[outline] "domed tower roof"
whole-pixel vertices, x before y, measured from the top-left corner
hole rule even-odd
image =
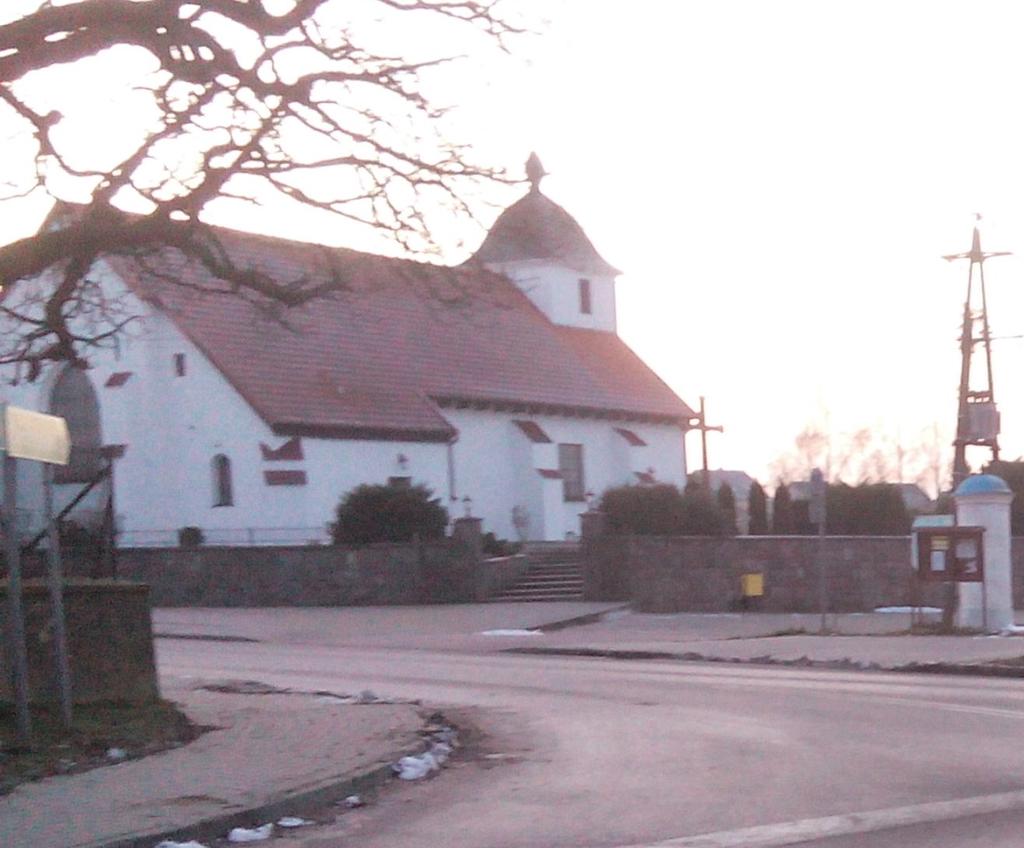
[[[539,186],[545,172],[536,154],[531,154],[526,167],[531,186],[527,194],[504,211],[497,219],[475,255],[476,259],[485,262],[505,262],[534,259],[557,261],[579,272],[597,275],[615,276],[621,273],[602,258],[576,220],[560,206],[541,193]]]

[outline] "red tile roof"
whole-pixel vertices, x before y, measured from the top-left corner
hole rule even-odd
[[[170,248],[144,262],[119,256],[108,260],[131,287],[162,310],[200,348],[262,418],[279,434],[422,441],[448,440],[455,432],[437,405],[449,403],[498,403],[563,411],[671,421],[687,420],[694,414],[615,334],[554,326],[510,281],[473,263],[451,268],[221,230],[222,243],[237,263],[262,270],[278,281],[314,283],[333,274],[342,289],[295,308],[236,295],[197,264]]]

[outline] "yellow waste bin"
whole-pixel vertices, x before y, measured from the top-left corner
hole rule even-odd
[[[741,575],[741,593],[744,598],[751,598],[764,596],[764,577],[763,573],[746,573]]]

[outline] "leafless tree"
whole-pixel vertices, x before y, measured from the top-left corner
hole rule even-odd
[[[793,448],[776,459],[772,466],[772,475],[785,482],[808,481],[812,468],[820,468],[831,483],[845,482],[851,484],[891,482],[909,482],[917,484],[934,493],[940,492],[946,481],[942,471],[948,464],[948,442],[944,441],[936,424],[922,430],[915,440],[906,444],[900,436],[894,437],[865,426],[848,433],[834,433],[810,423],[795,438]]]
[[[504,178],[493,169],[472,162],[468,149],[447,139],[440,123],[446,111],[425,91],[425,79],[452,56],[407,59],[381,43],[380,28],[370,36],[345,17],[352,4],[331,0],[87,0],[65,4],[28,0],[28,11],[0,26],[0,124],[31,147],[26,170],[6,180],[0,202],[43,190],[56,199],[85,196],[88,201],[58,225],[0,248],[0,282],[6,291],[0,310],[8,325],[0,349],[0,363],[23,362],[30,378],[48,361],[80,361],[92,347],[112,343],[130,315],[104,299],[99,284],[89,276],[97,258],[107,255],[142,257],[169,246],[212,273],[226,292],[255,294],[290,306],[346,284],[337,274],[284,281],[238,261],[204,221],[211,203],[229,198],[250,203],[297,202],[393,237],[406,249],[429,246],[431,233],[422,211],[429,202],[465,210],[465,192],[473,183]],[[148,70],[132,81],[153,117],[126,153],[111,161],[109,149],[85,151],[48,95],[85,65],[115,50],[142,60]],[[506,50],[509,38],[522,31],[492,0],[366,0],[370,11],[412,28],[443,23]],[[125,204],[142,212],[128,216],[120,211]],[[47,283],[13,285],[28,278]]]

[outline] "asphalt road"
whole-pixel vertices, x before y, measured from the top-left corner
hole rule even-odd
[[[378,805],[349,818],[341,831],[309,836],[308,846],[360,848],[555,848],[559,846],[646,846],[679,839],[678,846],[756,846],[805,843],[826,848],[885,845],[1010,845],[1024,822],[1024,686],[1022,682],[941,677],[456,652],[400,647],[321,645],[314,638],[303,644],[158,640],[161,675],[255,679],[287,687],[419,698],[434,704],[468,708],[488,734],[484,755],[427,783],[389,794]],[[701,841],[684,838],[713,833]]]

